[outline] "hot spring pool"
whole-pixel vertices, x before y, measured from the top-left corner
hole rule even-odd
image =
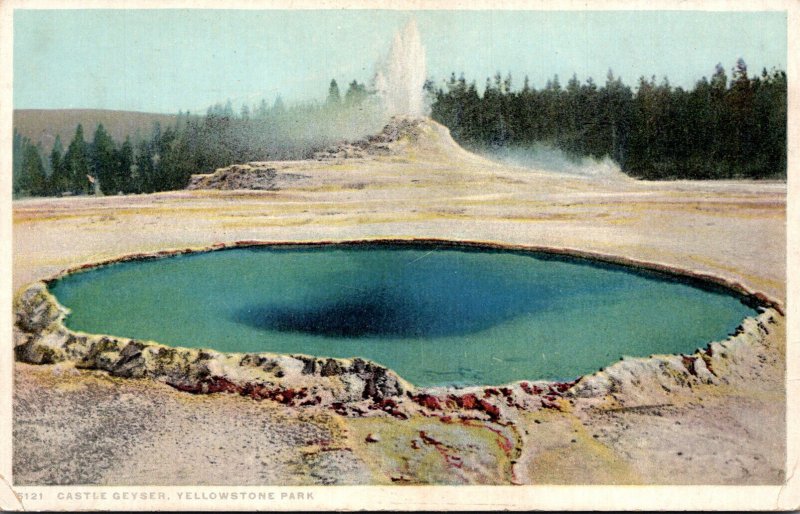
[[[717,288],[703,288],[663,276],[589,261],[537,253],[468,248],[372,244],[250,247],[115,264],[63,277],[49,287],[60,303],[72,310],[65,323],[74,330],[152,340],[176,346],[201,347],[230,352],[302,353],[318,356],[367,358],[389,367],[417,386],[482,384],[493,385],[524,379],[567,380],[595,371],[625,355],[690,352],[733,331],[745,317],[756,313],[736,296]]]

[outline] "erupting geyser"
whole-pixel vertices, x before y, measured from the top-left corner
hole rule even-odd
[[[403,30],[396,33],[386,60],[379,68],[375,77],[375,86],[389,115],[404,115],[418,117],[427,115],[427,110],[424,98],[423,89],[426,79],[426,63],[425,52],[416,23],[413,19],[406,24]]]

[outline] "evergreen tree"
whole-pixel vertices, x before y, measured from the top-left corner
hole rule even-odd
[[[228,99],[223,109],[222,115],[227,118],[231,118],[234,117],[234,112],[231,100],[229,99]]]
[[[99,181],[99,185],[102,192],[107,195],[115,194],[121,191],[122,184],[118,183],[118,179],[115,143],[102,124],[99,124],[96,129],[91,147],[91,173],[95,180]]]
[[[345,94],[344,102],[346,106],[351,107],[360,105],[361,103],[365,101],[368,95],[366,87],[364,84],[360,84],[354,80],[349,85],[348,89]]]
[[[22,175],[20,185],[21,190],[25,191],[34,196],[42,196],[48,193],[48,189],[47,178],[41,156],[38,148],[29,142],[26,143],[24,149],[22,167]]]
[[[337,107],[341,105],[341,97],[339,88],[337,83],[335,79],[332,79],[329,86],[328,95],[326,103],[329,107]]]
[[[91,192],[90,182],[88,176],[90,172],[88,150],[84,137],[82,124],[78,124],[74,137],[69,146],[64,159],[67,172],[69,179],[69,191],[76,194],[87,194]]]
[[[124,142],[116,153],[115,160],[114,181],[121,192],[128,194],[136,191],[132,176],[132,168],[134,164],[133,147],[130,137],[126,137]]]
[[[786,175],[786,80],[784,72],[763,70],[760,77],[750,78],[745,61],[739,59],[735,65],[730,82],[724,68],[718,63],[710,80],[702,79],[690,90],[672,86],[666,77],[661,81],[641,78],[635,93],[610,71],[602,88],[589,77],[583,84],[574,75],[563,90],[556,75],[542,90],[533,89],[527,77],[520,91],[513,91],[510,75],[503,79],[499,73],[487,79],[483,96],[470,92],[463,77],[457,80],[454,73],[433,95],[432,117],[449,127],[454,138],[464,145],[480,150],[544,144],[554,146],[576,156],[610,157],[620,164],[623,171],[634,176],[655,179],[687,178],[782,177]]]
[[[272,112],[276,115],[282,115],[286,113],[286,108],[283,101],[281,96],[279,94],[276,98],[272,108]]]
[[[751,161],[756,157],[755,152],[756,148],[754,139],[756,127],[754,123],[755,119],[754,88],[749,78],[746,63],[740,57],[733,70],[731,85],[727,95],[727,109],[730,113],[731,136],[729,159],[741,165]]]
[[[256,111],[256,118],[260,119],[264,119],[267,115],[269,110],[265,99],[262,99]]]
[[[50,165],[52,170],[49,182],[49,194],[53,195],[57,195],[69,189],[70,179],[63,154],[63,145],[60,136],[57,135],[52,149],[50,155]]]
[[[603,85],[573,76],[563,89],[557,75],[537,90],[526,76],[519,90],[514,90],[511,76],[498,73],[488,78],[482,95],[474,82],[453,74],[437,88],[428,80],[424,89],[432,100],[431,117],[448,126],[454,138],[467,147],[480,150],[524,149],[543,144],[558,148],[574,156],[612,157],[630,175],[651,179],[747,177],[751,178],[786,177],[787,74],[774,69],[752,76],[741,58],[732,69],[730,83],[723,65],[717,65],[710,80],[703,78],[688,90],[672,86],[667,79],[642,78],[634,90],[609,72]],[[163,129],[156,123],[149,138],[128,138],[119,146],[101,125],[96,128],[91,146],[84,141],[83,127],[79,124],[66,152],[58,138],[46,163],[40,149],[14,130],[13,139],[13,194],[91,193],[88,175],[98,178],[102,190],[109,194],[151,192],[185,187],[192,173],[206,173],[233,163],[257,160],[308,158],[314,151],[335,140],[309,138],[308,119],[325,126],[333,132],[354,123],[372,105],[367,87],[353,80],[342,98],[335,80],[330,81],[327,103],[285,107],[279,95],[270,109],[263,99],[256,110],[243,105],[240,116],[235,116],[230,101],[210,107],[205,118],[181,113],[174,125]]]
[[[632,121],[632,104],[633,94],[629,87],[625,86],[620,78],[614,78],[613,71],[609,70],[605,86],[600,103],[603,109],[602,115],[606,129],[606,148],[610,156],[624,168],[626,160],[626,149]]]
[[[155,172],[154,167],[154,155],[151,143],[150,141],[144,140],[139,143],[136,154],[135,163],[135,168],[133,171],[131,180],[133,192],[142,193],[150,193],[156,190],[154,184],[155,183],[154,176]]]
[[[172,190],[185,188],[194,169],[191,146],[186,132],[178,133],[172,131],[168,129],[164,134],[162,146],[160,165],[161,179],[157,190]]]
[[[15,128],[13,134],[12,159],[12,191],[14,195],[19,195],[22,191],[22,185],[27,179],[23,177],[23,157],[25,146],[25,139]]]

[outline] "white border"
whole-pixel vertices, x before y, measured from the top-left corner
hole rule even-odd
[[[440,0],[384,0],[380,3],[367,0],[234,0],[227,2],[215,0],[0,0],[0,192],[0,271],[0,341],[7,344],[0,359],[0,508],[22,510],[7,481],[11,474],[11,390],[13,374],[11,316],[12,267],[11,226],[12,51],[13,47],[12,12],[14,8],[36,9],[109,8],[340,9],[438,10],[442,9],[607,10],[788,11],[789,153],[787,224],[787,376],[787,483],[782,486],[450,486],[208,487],[18,487],[18,492],[41,492],[44,500],[24,505],[36,510],[77,510],[96,509],[125,510],[229,510],[233,509],[290,510],[373,509],[382,510],[455,509],[640,510],[800,510],[800,456],[798,423],[800,388],[800,310],[797,303],[800,284],[791,271],[800,269],[800,211],[797,206],[800,142],[798,73],[800,69],[800,0],[745,0],[734,2],[726,0],[600,0],[591,4],[583,0]],[[222,492],[273,492],[275,499],[263,501],[223,501],[206,499],[178,500],[178,493],[209,494]],[[114,494],[131,491],[165,493],[171,501],[126,501],[113,499]],[[106,500],[82,501],[62,499],[61,494],[87,492],[106,493]],[[291,492],[313,493],[314,501],[282,500],[279,495]]]

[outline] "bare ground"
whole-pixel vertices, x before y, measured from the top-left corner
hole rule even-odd
[[[627,483],[756,484],[782,483],[785,455],[785,334],[782,318],[756,361],[740,362],[727,384],[702,386],[670,396],[670,402],[623,404],[614,399],[575,399],[560,411],[532,412],[510,427],[488,422],[446,423],[432,417],[348,419],[330,411],[288,408],[224,394],[195,396],[149,381],[125,380],[62,366],[15,365],[14,420],[14,483],[19,484],[132,484],[523,483]],[[742,182],[639,182],[624,179],[592,180],[503,167],[448,147],[446,142],[402,155],[363,160],[275,164],[278,173],[295,173],[295,178],[271,191],[184,191],[141,196],[31,200],[14,202],[14,290],[73,266],[137,252],[200,247],[243,240],[296,241],[428,237],[576,249],[651,262],[724,277],[785,302],[785,184]]]

